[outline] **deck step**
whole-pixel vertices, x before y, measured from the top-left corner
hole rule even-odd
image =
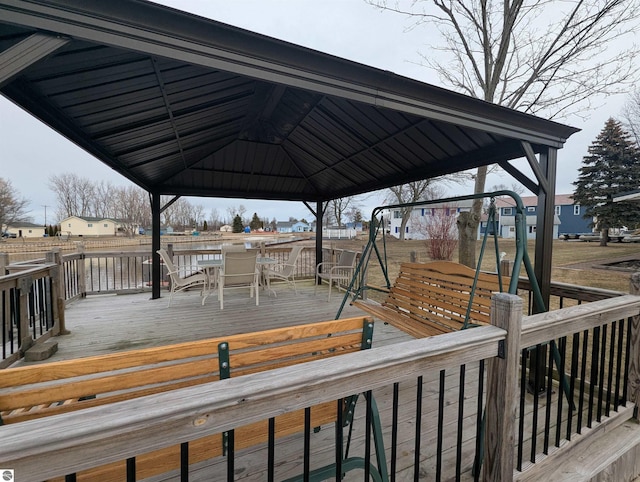
[[[593,437],[593,441],[586,440],[581,443],[579,449],[566,454],[551,470],[546,470],[526,479],[528,481],[536,481],[561,480],[565,482],[635,482],[640,475],[640,424],[633,420],[628,420],[606,433]]]
[[[40,343],[34,345],[25,352],[25,361],[41,361],[47,359],[57,352],[58,348],[58,341],[48,340],[46,342]]]

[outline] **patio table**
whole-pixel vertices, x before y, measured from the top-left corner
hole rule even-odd
[[[206,294],[205,298],[211,293],[212,289],[216,289],[216,273],[223,265],[223,258],[215,258],[213,259],[202,259],[197,261],[197,265],[203,269],[208,278],[207,289],[208,293]],[[273,291],[270,286],[270,282],[269,278],[265,276],[265,267],[268,265],[277,264],[277,260],[269,257],[257,257],[256,262],[260,270],[260,281],[263,287],[265,287],[269,292]]]

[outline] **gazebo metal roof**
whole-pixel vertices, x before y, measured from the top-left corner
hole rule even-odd
[[[87,2],[80,0],[0,0],[0,89],[3,95],[149,192],[164,194],[287,200],[324,201],[463,170],[525,156],[522,140],[537,153],[549,148],[559,148],[576,129],[491,104],[387,72],[144,1]]]
[[[160,195],[183,195],[316,202],[315,216],[320,227],[323,202],[497,162],[539,198],[536,250],[536,273],[545,297],[550,285],[553,206],[557,151],[577,129],[478,100],[387,72],[141,0],[89,2],[82,0],[0,0],[0,93],[150,193],[154,223],[152,249],[159,249]],[[536,178],[529,178],[507,161],[525,156]],[[159,296],[159,258],[153,256],[154,298]],[[316,238],[316,256],[321,256],[321,237]]]

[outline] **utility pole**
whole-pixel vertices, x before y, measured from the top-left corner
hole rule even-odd
[[[45,209],[44,222],[45,227],[47,227],[47,209],[48,205],[42,205],[44,208]]]

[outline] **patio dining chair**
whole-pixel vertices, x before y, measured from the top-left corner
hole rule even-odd
[[[197,267],[183,266],[176,268],[170,256],[163,248],[157,251],[167,269],[167,273],[170,278],[170,284],[171,286],[168,307],[170,307],[174,293],[185,290],[190,288],[201,287],[201,294],[202,304],[204,304],[204,292],[209,280],[206,274],[199,271]],[[180,273],[184,273],[183,277]]]
[[[281,263],[270,265],[266,268],[265,277],[267,285],[270,289],[271,284],[271,280],[277,280],[284,281],[292,285],[295,293],[297,296],[297,291],[295,283],[295,272],[297,260],[304,247],[296,244],[295,246],[293,246],[285,263]]]
[[[255,292],[256,306],[259,306],[259,272],[257,268],[257,257],[258,251],[254,250],[249,250],[245,251],[228,251],[223,254],[223,265],[218,274],[218,294],[221,311],[224,307],[224,302],[223,298],[225,289],[244,289],[249,288],[252,299]]]
[[[331,262],[322,262],[317,265],[316,272],[316,276],[319,281],[315,286],[314,295],[317,291],[318,284],[322,282],[322,280],[327,280],[329,284],[329,289],[328,300],[330,301],[332,286],[335,282],[339,285],[340,281],[346,283],[350,282],[354,274],[357,252],[351,251],[343,250],[335,263]]]

